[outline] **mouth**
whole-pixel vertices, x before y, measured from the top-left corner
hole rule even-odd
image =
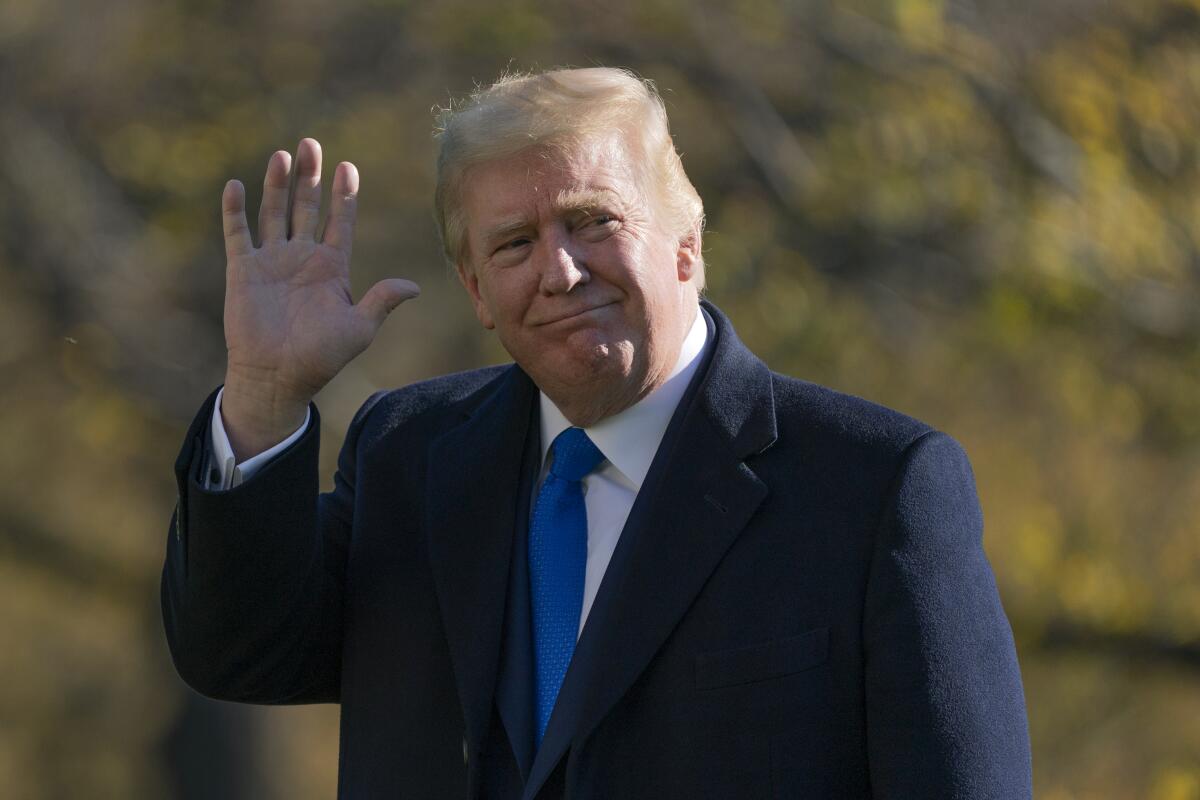
[[[536,324],[537,327],[551,325],[566,322],[580,318],[599,310],[615,304],[616,300],[610,302],[604,303],[576,310],[556,316]]]

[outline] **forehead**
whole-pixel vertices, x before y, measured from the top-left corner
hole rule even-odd
[[[503,221],[533,221],[545,214],[615,203],[627,205],[640,202],[641,196],[633,163],[623,142],[616,136],[590,142],[566,150],[546,147],[530,148],[511,157],[473,166],[464,176],[462,196],[469,236],[473,239],[483,233],[483,227],[492,227]]]

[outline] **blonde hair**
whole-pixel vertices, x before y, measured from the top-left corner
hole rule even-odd
[[[467,255],[466,222],[461,203],[466,174],[472,166],[509,158],[532,147],[547,147],[568,152],[590,138],[615,131],[623,132],[639,177],[666,229],[681,240],[700,235],[705,217],[701,199],[685,173],[670,134],[665,106],[653,83],[626,70],[610,68],[558,69],[538,74],[507,74],[490,86],[478,89],[459,105],[440,110],[436,135],[439,145],[435,199],[435,216],[446,257],[454,264],[461,264]],[[701,261],[695,279],[697,289],[704,287]]]

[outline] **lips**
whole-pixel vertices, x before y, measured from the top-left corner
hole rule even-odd
[[[614,304],[617,301],[607,302],[567,312],[535,324],[538,326],[544,326],[569,321]]]

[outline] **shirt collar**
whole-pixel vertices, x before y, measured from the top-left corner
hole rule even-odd
[[[609,462],[640,490],[667,427],[700,362],[708,337],[708,326],[698,305],[693,323],[682,345],[678,360],[666,381],[632,406],[585,429],[589,437]],[[541,456],[544,463],[550,446],[556,437],[572,424],[544,393],[540,393]]]

